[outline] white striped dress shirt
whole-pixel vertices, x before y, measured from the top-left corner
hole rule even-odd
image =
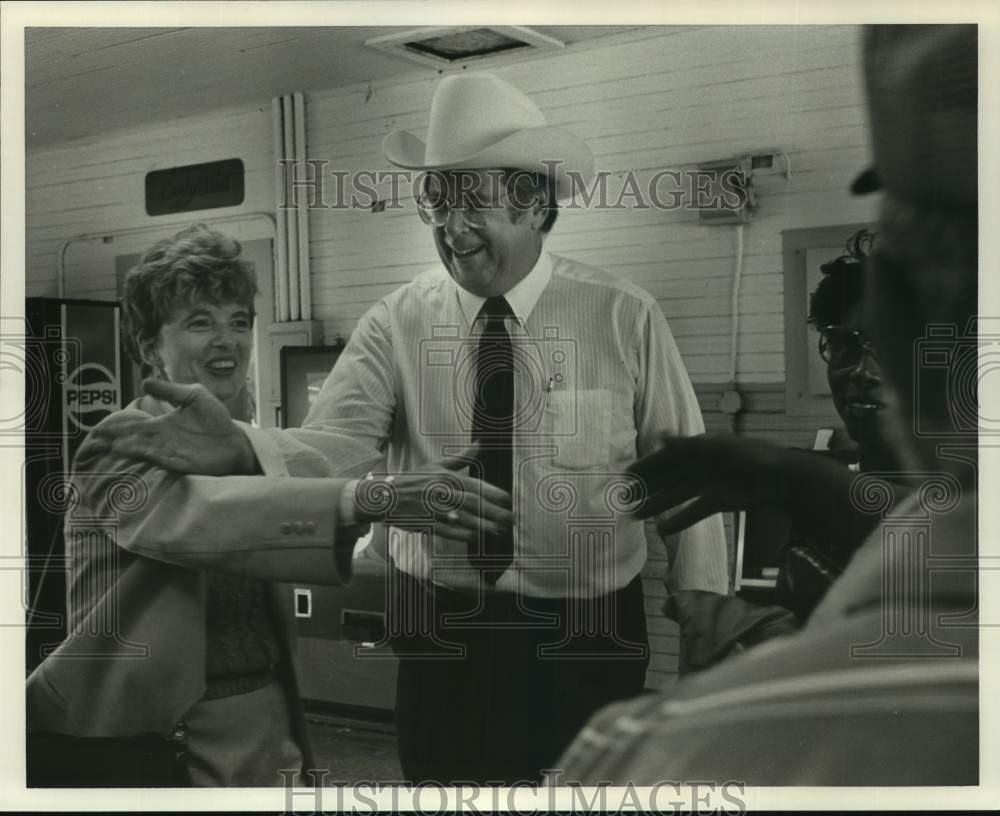
[[[623,587],[638,574],[647,558],[646,527],[624,515],[623,470],[637,457],[655,450],[660,433],[690,435],[704,431],[698,403],[661,309],[647,292],[602,270],[543,252],[530,274],[505,295],[516,317],[507,321],[515,353],[514,514],[514,562],[495,588],[540,597],[592,597]],[[480,322],[475,318],[484,300],[460,288],[439,264],[375,304],[361,319],[304,424],[304,437],[324,438],[321,449],[336,462],[337,439],[342,441],[345,460],[354,463],[385,452],[389,473],[411,472],[470,446]],[[727,592],[727,554],[721,517],[715,516],[687,529],[670,548],[670,588]],[[467,563],[466,544],[390,528],[387,549],[398,567],[412,575],[454,588],[478,588],[480,579]]]

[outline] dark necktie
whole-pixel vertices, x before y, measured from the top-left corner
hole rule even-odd
[[[486,300],[478,316],[484,323],[478,349],[472,440],[479,444],[480,479],[509,492],[513,489],[513,451],[514,371],[512,343],[503,319],[514,315],[504,297],[493,297]],[[480,568],[487,582],[493,585],[513,561],[513,539],[511,531],[500,535],[486,535],[482,542],[469,543],[469,562]]]

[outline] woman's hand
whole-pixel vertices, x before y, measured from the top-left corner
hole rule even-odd
[[[248,440],[231,418],[229,411],[207,388],[199,384],[186,385],[150,379],[143,382],[145,393],[174,405],[176,410],[159,417],[138,417],[130,415],[114,415],[89,434],[78,454],[83,457],[108,453],[144,461],[167,470],[188,474],[213,475],[248,475],[258,472],[256,459]]]

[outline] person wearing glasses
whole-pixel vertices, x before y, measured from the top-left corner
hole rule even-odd
[[[851,441],[856,444],[857,464],[850,467],[854,471],[888,473],[900,466],[894,452],[899,447],[893,433],[901,418],[897,415],[899,402],[889,382],[883,378],[876,348],[862,327],[862,307],[866,273],[870,271],[875,235],[863,228],[848,240],[845,254],[821,266],[823,277],[810,298],[809,322],[817,329],[819,353],[826,366],[832,401]],[[800,622],[805,621],[837,576],[842,573],[860,542],[848,537],[833,540],[807,529],[786,547],[784,564],[779,572],[776,590],[778,602],[793,611]],[[822,526],[822,514],[817,514],[811,527]],[[908,488],[901,483],[896,489],[904,493]]]
[[[412,782],[536,782],[598,707],[643,692],[649,652],[641,573],[648,555],[645,524],[627,515],[626,466],[656,448],[661,435],[688,436],[705,430],[696,397],[661,309],[649,293],[603,270],[549,254],[544,244],[559,215],[558,204],[593,177],[593,156],[585,143],[566,129],[550,125],[535,104],[517,88],[490,74],[463,74],[442,78],[433,94],[426,142],[402,130],[385,137],[384,154],[393,165],[418,172],[417,210],[442,261],[375,304],[361,319],[301,429],[288,432],[325,453],[341,475],[362,476],[384,456],[388,477],[358,479],[343,512],[388,521],[387,632],[399,662],[395,720],[403,775]],[[190,449],[184,468],[223,473],[257,472],[245,438],[258,430],[224,434],[227,446],[215,457],[195,431],[217,409],[204,394],[194,393],[171,420],[115,440],[116,449],[159,460],[166,445]],[[726,593],[729,581],[723,524],[716,514],[668,539],[668,588]]]
[[[810,299],[809,322],[817,329],[819,353],[827,367],[827,377],[834,405],[848,435],[858,447],[859,470],[888,470],[894,463],[890,442],[890,417],[895,402],[883,380],[876,349],[860,326],[866,260],[870,257],[876,236],[866,230],[860,230],[847,241],[847,253],[821,266],[823,277]]]
[[[956,787],[982,784],[978,594],[978,410],[976,386],[979,243],[977,135],[978,26],[964,25],[873,25],[864,28],[863,55],[875,164],[851,185],[855,194],[882,190],[878,243],[864,273],[864,329],[849,311],[817,315],[826,327],[821,340],[852,429],[861,440],[872,434],[891,441],[895,478],[912,486],[900,493],[883,473],[851,474],[810,454],[765,445],[749,451],[737,437],[730,451],[731,464],[758,482],[742,499],[778,500],[817,534],[829,530],[858,548],[799,633],[771,641],[682,681],[669,691],[609,707],[591,720],[559,763],[562,779],[588,784],[659,786],[670,780],[736,780],[752,786],[952,786],[940,795],[954,801]],[[701,440],[641,464],[651,500],[637,511],[642,515],[685,501],[687,490],[671,490],[666,470],[696,458]],[[705,473],[689,520],[738,497],[732,485],[710,487]],[[881,368],[876,381],[872,347],[877,350]]]
[[[680,635],[685,647],[681,675],[704,670],[739,652],[798,630],[848,563],[861,540],[832,523],[822,507],[831,491],[843,490],[844,472],[839,465],[817,461],[816,457],[748,437],[714,435],[685,440],[668,440],[663,450],[636,466],[653,496],[669,494],[681,478],[697,478],[692,491],[701,489],[702,501],[722,501],[734,509],[768,508],[783,511],[794,520],[778,574],[773,606],[754,604],[737,597],[718,597],[690,591],[677,592],[667,601],[666,614],[680,624]],[[851,470],[887,473],[895,468],[892,433],[898,401],[883,378],[875,347],[860,326],[866,271],[876,236],[862,229],[848,239],[845,253],[821,266],[823,277],[810,297],[809,321],[817,330],[819,354],[826,365],[832,400],[849,438],[856,444],[857,462]],[[688,512],[661,518],[660,529],[666,535],[703,508],[696,502]],[[787,503],[789,483],[807,486],[808,498]],[[671,467],[653,470],[670,456]],[[856,514],[848,514],[855,522],[864,523]],[[782,478],[774,477],[778,467]]]

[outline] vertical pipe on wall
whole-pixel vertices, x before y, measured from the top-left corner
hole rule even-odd
[[[275,298],[275,322],[287,322],[289,318],[288,291],[288,264],[285,211],[283,209],[285,194],[285,168],[282,162],[284,155],[284,135],[282,109],[282,99],[276,96],[272,101],[272,119],[275,187],[275,221],[276,225],[274,286]]]
[[[298,239],[298,212],[295,207],[289,206],[284,210],[286,217],[286,236],[288,248],[288,278],[287,285],[289,296],[289,305],[290,321],[300,320],[300,307],[298,277],[299,256]],[[284,157],[290,161],[288,167],[293,179],[296,170],[295,149],[294,117],[292,107],[292,95],[288,94],[282,97],[284,144]]]
[[[298,285],[302,320],[309,320],[311,316],[309,221],[308,205],[309,197],[301,190],[297,206],[298,246]],[[300,91],[293,94],[296,168],[298,173],[304,174],[307,160],[306,133],[306,121],[304,96]],[[323,183],[318,178],[317,183]]]
[[[736,385],[739,342],[740,317],[739,312],[740,288],[741,284],[744,250],[744,224],[737,224],[735,228],[736,242],[736,254],[731,293],[731,323],[729,380],[728,389],[723,398],[723,410],[728,414],[731,433],[737,433],[737,415],[740,410],[742,402]]]
[[[736,242],[735,263],[731,288],[730,327],[729,383],[731,387],[735,386],[737,374],[737,365],[739,345],[739,306],[744,250],[744,228],[743,224],[737,224],[735,230]]]

